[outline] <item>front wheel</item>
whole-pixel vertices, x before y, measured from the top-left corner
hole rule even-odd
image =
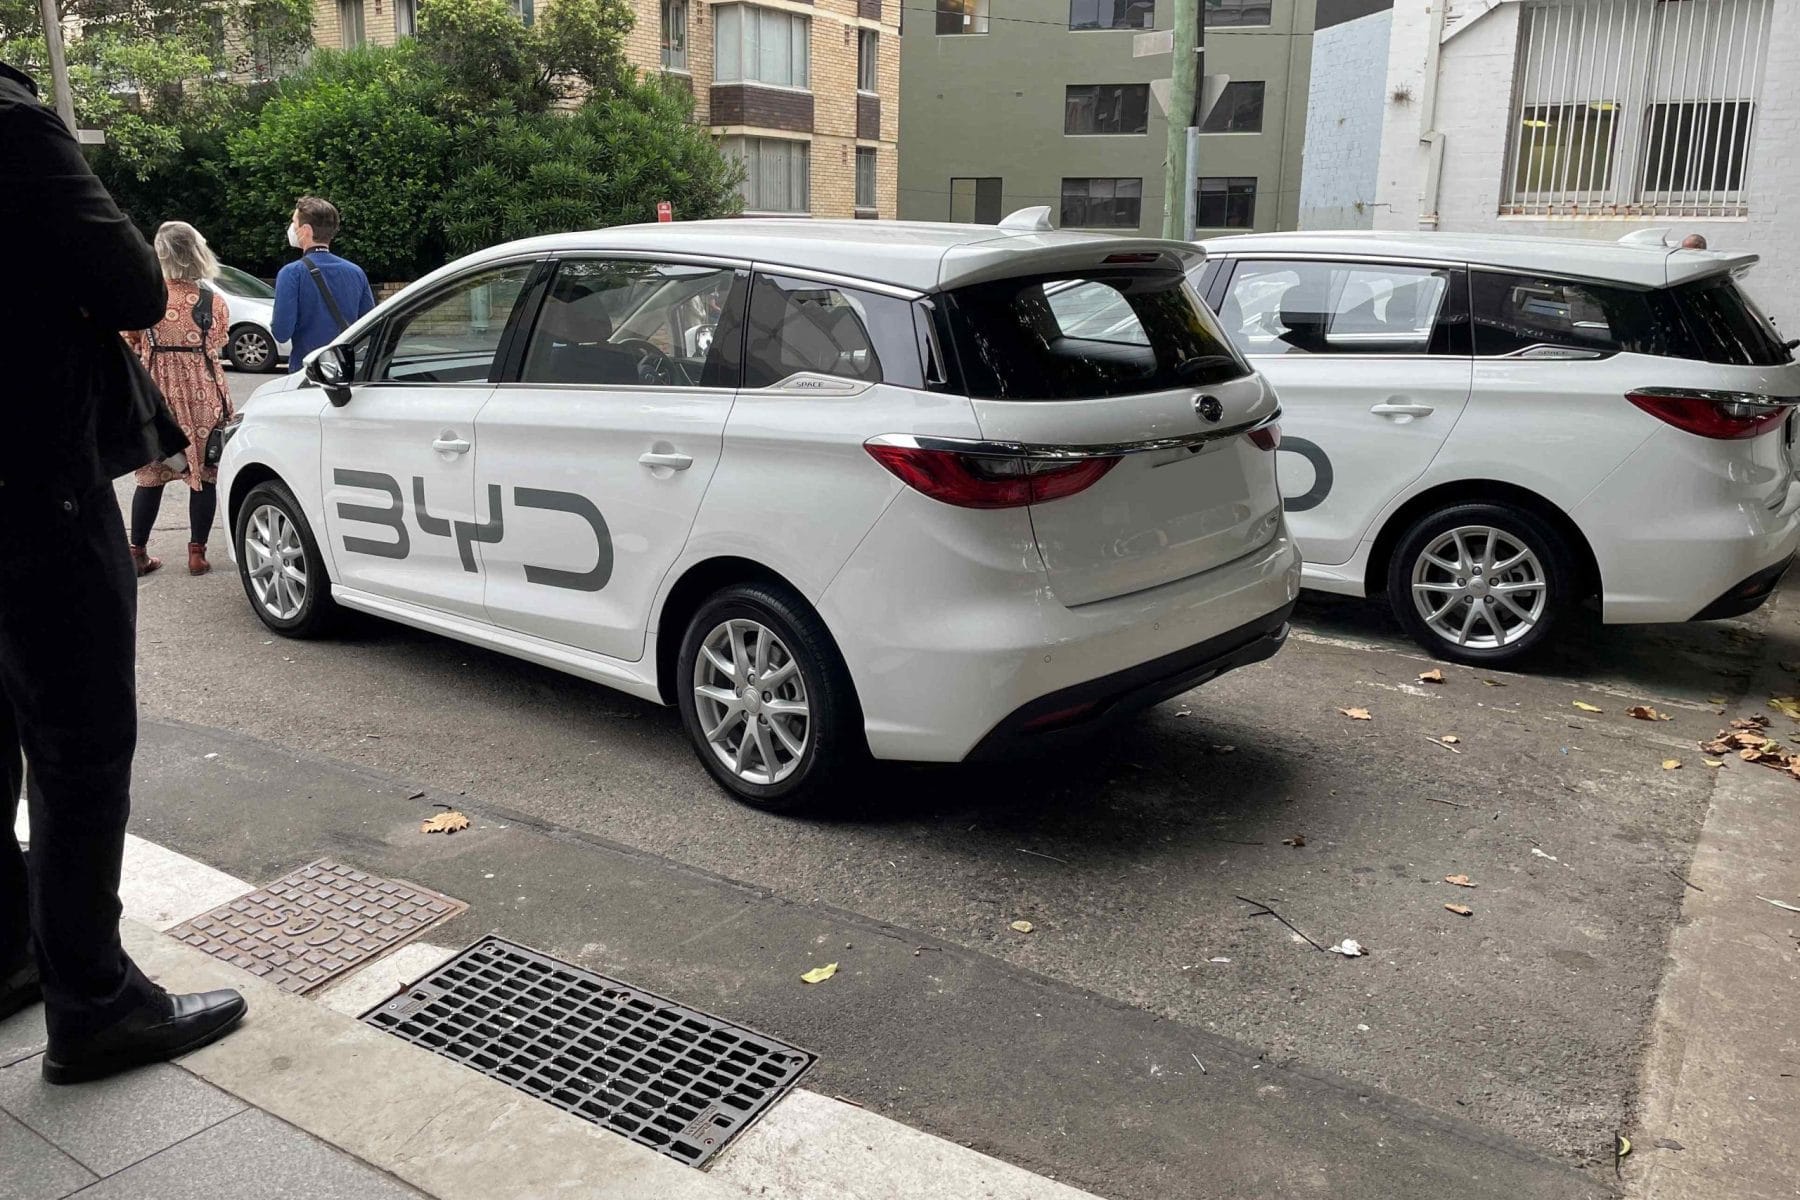
[[[272,479],[253,487],[239,509],[234,538],[240,578],[253,610],[268,628],[287,637],[312,638],[327,631],[337,612],[330,595],[331,585],[321,555],[299,505],[288,487]]]
[[[678,654],[676,682],[684,725],[704,766],[737,800],[768,811],[788,813],[838,806],[849,778],[867,755],[861,715],[847,669],[821,620],[805,601],[784,587],[755,583],[730,586],[713,595],[691,619]]]
[[[1520,661],[1545,645],[1571,618],[1579,599],[1579,573],[1564,536],[1534,513],[1503,502],[1458,505],[1420,518],[1401,538],[1388,565],[1388,595],[1397,617],[1414,639],[1439,658],[1472,665],[1499,665]]]

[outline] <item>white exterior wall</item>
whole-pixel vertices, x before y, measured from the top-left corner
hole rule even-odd
[[[1789,336],[1800,335],[1800,86],[1800,1],[1776,0],[1753,132],[1746,216],[1733,218],[1660,217],[1639,219],[1508,217],[1498,216],[1507,162],[1519,13],[1517,0],[1449,0],[1450,15],[1464,26],[1442,47],[1435,128],[1445,138],[1436,227],[1451,232],[1495,232],[1612,240],[1638,229],[1669,226],[1676,237],[1692,232],[1704,234],[1713,249],[1751,250],[1763,257],[1750,279],[1750,290]],[[1428,153],[1421,141],[1426,61],[1432,21],[1429,0],[1400,0],[1394,11],[1390,39],[1374,225],[1384,229],[1430,228],[1422,218]],[[1396,104],[1393,93],[1406,88],[1412,99]]]
[[[1392,10],[1383,10],[1315,32],[1313,43],[1313,60],[1303,157],[1299,220],[1299,229],[1372,229],[1380,160],[1382,126]]]

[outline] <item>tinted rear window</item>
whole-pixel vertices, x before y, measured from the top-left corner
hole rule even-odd
[[[946,294],[943,307],[968,394],[983,399],[1052,400],[1097,398],[1217,384],[1250,373],[1179,272],[1142,270],[1013,278],[956,289]]]
[[[1695,356],[1709,362],[1743,365],[1779,365],[1791,362],[1791,354],[1770,321],[1732,277],[1724,276],[1670,288],[1667,294],[1681,314],[1694,342]]]

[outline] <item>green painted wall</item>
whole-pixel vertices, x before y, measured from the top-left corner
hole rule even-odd
[[[1047,204],[1058,222],[1063,177],[1124,177],[1144,180],[1139,233],[1160,234],[1167,123],[1152,99],[1145,135],[1064,136],[1065,87],[1070,84],[1143,83],[1169,75],[1169,56],[1133,58],[1134,30],[1074,31],[1067,28],[1070,0],[989,0],[988,34],[937,35],[933,0],[901,0],[905,5],[901,60],[898,209],[901,219],[949,220],[952,177],[1001,177],[1001,213]],[[1315,0],[1273,0],[1268,28],[1208,28],[1206,71],[1265,83],[1263,132],[1256,134],[1202,134],[1199,174],[1258,178],[1255,230],[1293,229],[1297,223]],[[1153,27],[1167,30],[1173,23],[1173,0],[1157,0]]]

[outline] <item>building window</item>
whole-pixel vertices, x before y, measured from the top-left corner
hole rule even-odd
[[[1071,85],[1066,88],[1065,113],[1065,134],[1142,134],[1147,130],[1148,84],[1100,84],[1096,85]]]
[[[1500,210],[1501,215],[1647,217],[1651,216],[1732,217],[1746,214],[1754,129],[1770,35],[1773,0],[1629,0],[1615,5],[1585,5],[1529,0],[1521,14]]]
[[[715,79],[719,82],[749,82],[803,89],[809,87],[809,18],[788,12],[745,5],[731,5],[715,8]]]
[[[856,151],[855,172],[855,208],[874,211],[878,206],[877,195],[877,149],[873,147],[858,147]]]
[[[879,69],[879,34],[873,30],[864,29],[859,31],[858,44],[857,86],[860,91],[871,93],[878,93]]]
[[[1271,25],[1271,0],[1211,0],[1202,4],[1201,11],[1205,25],[1209,28],[1228,28],[1267,27]]]
[[[1077,30],[1151,29],[1154,24],[1154,0],[1070,0],[1069,29]]]
[[[1002,217],[1002,177],[958,177],[950,179],[950,203],[949,220],[956,223],[998,224]]]
[[[723,139],[721,150],[743,162],[747,178],[738,186],[747,210],[752,212],[805,214],[810,211],[809,191],[810,147],[807,142],[779,139],[738,137]]]
[[[533,25],[535,17],[535,0],[508,0],[509,7],[512,12],[524,25],[529,26]]]
[[[1255,222],[1255,206],[1258,181],[1256,177],[1202,177],[1198,181],[1195,222],[1197,228],[1253,229]]]
[[[988,33],[988,0],[936,0],[936,34],[941,35],[984,34]]]
[[[1200,131],[1207,133],[1254,133],[1262,131],[1265,85],[1263,81],[1231,81],[1225,86],[1213,108],[1205,117]]]
[[[1063,178],[1061,185],[1061,226],[1065,228],[1136,228],[1141,220],[1142,178]]]
[[[664,69],[684,72],[688,70],[688,9],[687,0],[662,0],[660,11],[660,34],[661,62]]]
[[[340,46],[346,50],[354,49],[363,45],[365,40],[363,0],[338,0],[338,12],[340,32]]]
[[[417,0],[394,0],[395,29],[397,38],[411,38],[416,36],[416,24]]]

